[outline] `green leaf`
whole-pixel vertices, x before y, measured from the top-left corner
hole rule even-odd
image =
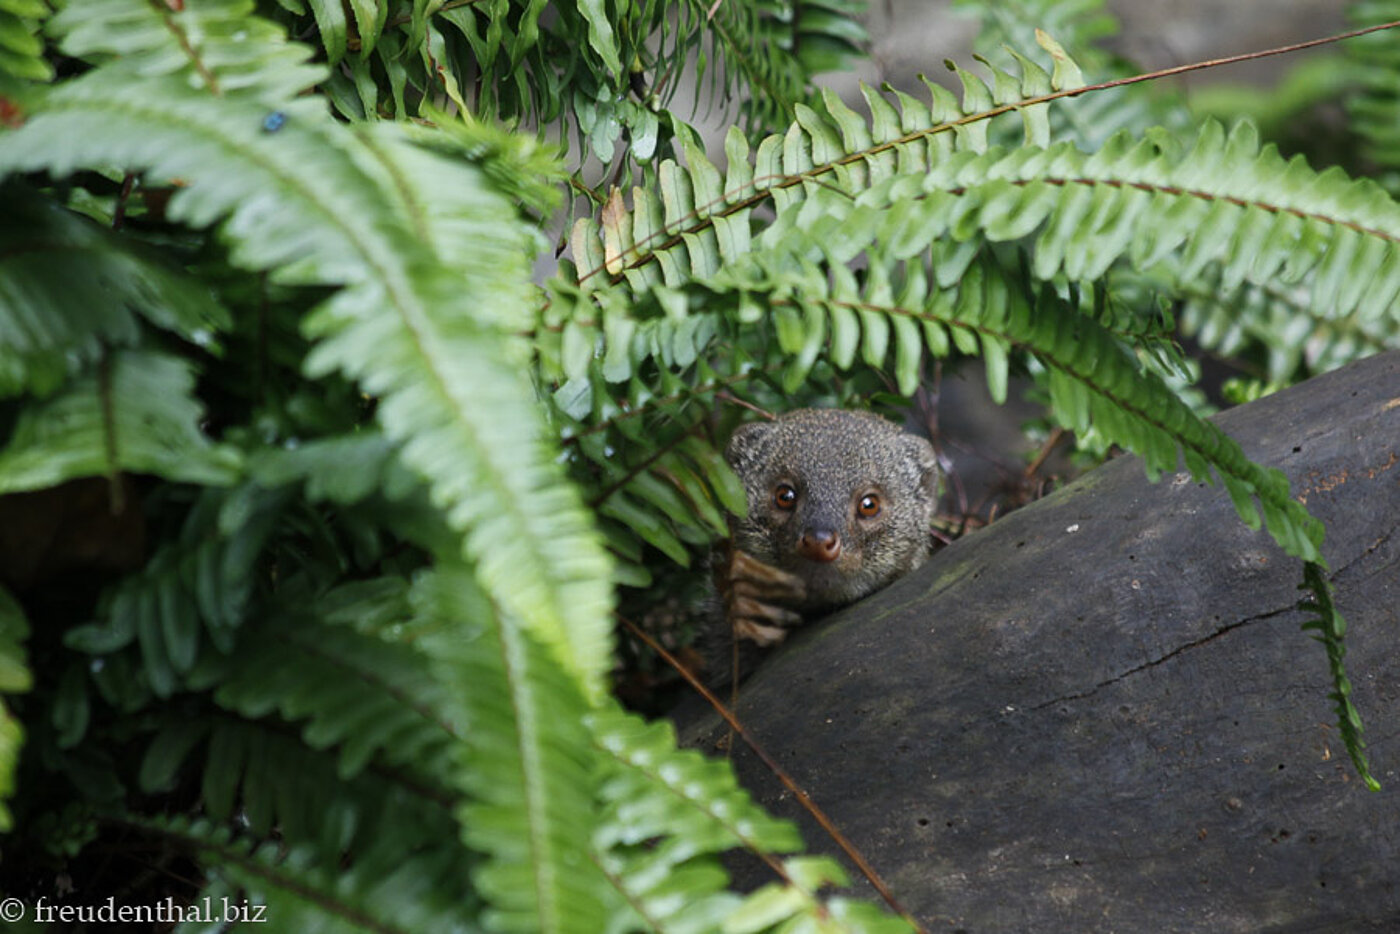
[[[76,477],[110,476],[122,471],[158,475],[174,481],[214,485],[234,483],[241,469],[241,459],[233,449],[212,443],[197,429],[204,413],[192,396],[194,377],[190,365],[180,359],[147,351],[125,351],[112,354],[93,374],[72,382],[62,393],[42,402],[31,403],[22,412],[8,443],[0,453],[0,493],[49,488]]]
[[[307,64],[313,49],[302,44],[288,42],[283,28],[254,14],[253,0],[207,0],[175,6],[131,3],[126,0],[73,0],[62,5],[51,21],[51,28],[62,36],[61,46],[66,54],[80,58],[119,57],[116,73],[140,77],[179,76],[183,82],[212,94],[246,96],[275,107],[326,78],[326,67]],[[313,0],[312,4],[332,65],[344,55],[347,26],[341,6],[328,0]]]
[[[612,77],[617,78],[622,74],[622,66],[608,12],[604,0],[580,0],[579,7],[588,23],[589,45],[600,58]]]
[[[348,39],[348,24],[343,6],[336,0],[308,0],[316,22],[327,57],[328,64],[335,65],[343,59],[347,51]]]
[[[0,345],[7,351],[0,358],[0,396],[29,391],[46,396],[67,376],[74,360],[90,363],[98,358],[104,345],[130,346],[140,338],[137,317],[214,350],[216,334],[230,325],[229,315],[215,300],[209,289],[188,277],[136,243],[104,230],[85,218],[59,208],[28,187],[12,180],[0,186],[0,327]]]
[[[13,828],[14,820],[7,804],[16,792],[16,777],[21,749],[25,739],[25,731],[19,720],[6,706],[3,695],[27,692],[32,687],[33,679],[23,646],[30,633],[29,627],[19,603],[4,588],[0,588],[0,832],[7,832]]]

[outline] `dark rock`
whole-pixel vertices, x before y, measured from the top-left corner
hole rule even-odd
[[[1347,661],[1381,793],[1369,793],[1353,771],[1334,722],[1324,650],[1299,628],[1305,617],[1295,607],[1302,565],[1238,519],[1224,490],[1178,475],[1150,485],[1137,458],[1122,458],[940,552],[928,565],[884,591],[798,634],[742,686],[738,715],[883,875],[903,903],[930,929],[979,932],[1400,931],[1400,742],[1400,536],[1400,354],[1391,352],[1225,414],[1218,420],[1256,460],[1285,470],[1296,494],[1328,527],[1326,554],[1349,627]],[[773,811],[798,819],[813,850],[837,850],[747,749],[736,741],[733,759],[742,779]],[[685,730],[687,742],[712,749],[727,732],[711,716]],[[767,881],[758,865],[739,868],[741,885]]]

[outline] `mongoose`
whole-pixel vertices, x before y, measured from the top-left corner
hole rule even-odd
[[[746,424],[733,433],[725,456],[747,489],[748,515],[735,523],[731,546],[716,564],[717,583],[732,637],[767,646],[781,641],[790,627],[870,594],[923,563],[931,552],[931,523],[938,494],[938,469],[931,443],[872,413],[829,409],[800,409],[771,421]]]

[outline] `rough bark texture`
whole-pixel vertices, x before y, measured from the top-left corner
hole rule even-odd
[[[1400,931],[1400,653],[1400,354],[1389,353],[1225,414],[1218,420],[1256,460],[1285,470],[1296,494],[1328,525],[1326,553],[1349,626],[1347,664],[1366,723],[1372,767],[1385,790],[1370,794],[1355,776],[1335,728],[1324,651],[1301,630],[1295,605],[1301,565],[1238,520],[1224,491],[1178,475],[1150,485],[1137,458],[1123,458],[942,551],[927,566],[872,597],[798,634],[742,687],[738,715],[867,856],[905,904],[933,932]],[[835,850],[741,743],[734,760],[744,782],[775,811],[798,818],[813,849]],[[686,730],[689,743],[712,749],[726,733],[710,715]],[[765,881],[760,867],[743,866],[740,883]]]

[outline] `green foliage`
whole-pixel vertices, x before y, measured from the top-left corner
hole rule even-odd
[[[181,274],[178,269],[142,245],[117,236],[82,217],[63,210],[17,182],[9,182],[0,191],[8,209],[0,220],[0,341],[7,350],[0,362],[0,398],[29,391],[45,396],[65,380],[68,357],[76,355],[86,362],[97,360],[103,347],[129,346],[137,342],[139,317],[188,341],[210,346],[215,334],[229,327],[228,315],[206,286]],[[89,271],[83,278],[71,275],[75,265]]]
[[[1365,154],[1384,170],[1379,177],[1393,193],[1400,182],[1395,172],[1400,163],[1397,146],[1400,142],[1395,118],[1400,99],[1394,80],[1395,70],[1400,63],[1400,52],[1390,32],[1384,31],[1363,36],[1348,44],[1345,50],[1351,65],[1352,76],[1358,83],[1357,89],[1347,100],[1353,127],[1365,143]],[[1358,27],[1375,26],[1400,19],[1400,5],[1392,0],[1357,0],[1348,5],[1349,19]]]
[[[26,655],[23,644],[29,635],[29,628],[21,607],[8,592],[0,589],[0,701],[4,696],[27,692],[32,686],[32,674],[26,663]],[[15,793],[15,775],[24,738],[23,726],[13,714],[0,702],[0,833],[12,830],[13,818],[5,802]]]
[[[21,81],[48,81],[54,76],[54,68],[43,56],[43,43],[38,34],[38,23],[48,12],[46,6],[38,0],[4,0],[0,5],[0,94],[4,94]]]
[[[239,473],[239,456],[212,443],[196,429],[202,411],[191,395],[194,380],[186,361],[149,351],[121,351],[99,362],[92,374],[70,381],[62,391],[23,410],[14,425],[8,445],[0,455],[0,494],[52,487],[74,477],[116,475],[122,471],[159,475],[173,481],[212,485],[229,484]]]
[[[56,871],[82,879],[108,852],[138,845],[160,880],[131,880],[130,895],[259,904],[279,928],[314,931],[904,930],[904,920],[828,895],[841,870],[802,854],[796,830],[758,810],[725,766],[679,749],[669,727],[645,724],[609,696],[613,607],[645,605],[635,588],[677,579],[744,508],[744,494],[718,452],[739,407],[865,402],[882,392],[914,393],[930,358],[981,357],[994,397],[1024,372],[1084,442],[1132,449],[1154,476],[1183,464],[1200,479],[1219,478],[1245,521],[1268,531],[1303,563],[1313,630],[1324,641],[1350,752],[1365,775],[1358,719],[1342,667],[1342,629],[1321,557],[1322,531],[1275,472],[1252,463],[1185,396],[1178,322],[1205,348],[1256,357],[1272,385],[1396,344],[1400,210],[1376,185],[1282,158],[1246,124],[1182,130],[1185,112],[1170,98],[1130,89],[1058,100],[1093,79],[1122,73],[1123,63],[1099,55],[1073,56],[1028,25],[1049,25],[1076,51],[1107,24],[1094,4],[1024,3],[996,21],[1009,49],[976,72],[957,69],[960,96],[932,83],[923,96],[864,88],[864,113],[817,89],[809,78],[857,52],[863,33],[847,0],[724,3],[290,1],[257,16],[247,0],[180,4],[69,0],[55,10],[0,0],[0,501],[64,522],[50,502],[85,483],[101,488],[100,506],[79,516],[81,547],[59,555],[36,531],[30,568],[0,589],[0,828],[32,865],[6,860],[4,886],[32,891]],[[724,166],[668,105],[682,70],[697,70],[706,104],[741,98],[744,127],[724,138]],[[719,853],[744,846],[771,864],[779,880],[747,897],[729,893]],[[568,184],[598,204],[571,226],[570,256],[551,269],[544,234],[561,214]],[[576,141],[568,164],[531,135],[496,123],[548,125]],[[584,183],[589,159],[611,160],[631,194]]]

